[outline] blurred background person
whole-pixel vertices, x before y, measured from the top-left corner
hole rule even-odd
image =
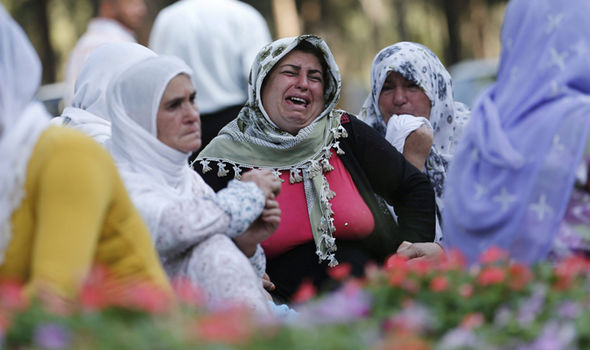
[[[271,41],[271,37],[266,21],[258,11],[246,3],[235,0],[183,0],[163,9],[156,18],[151,32],[149,45],[156,53],[180,57],[193,70],[197,93],[197,104],[201,112],[202,132],[202,150],[221,128],[236,117],[247,99],[248,77],[251,65],[259,49]]]
[[[52,124],[65,126],[79,130],[90,136],[103,146],[111,135],[111,124],[106,101],[106,90],[110,81],[128,67],[146,58],[156,56],[154,52],[139,44],[126,42],[113,42],[102,44],[91,53],[83,66],[75,85],[74,97],[71,106],[66,107],[60,116],[51,119]]]
[[[71,105],[74,93],[74,85],[81,70],[90,53],[100,45],[107,42],[136,42],[134,31],[139,28],[146,14],[146,6],[144,0],[98,0],[97,16],[90,21],[88,25],[87,30],[79,39],[69,56],[66,67],[65,78],[64,106],[67,107]]]
[[[590,129],[590,22],[586,19],[590,9],[589,1],[575,0],[565,2],[545,0],[513,0],[507,7],[501,35],[503,47],[500,59],[497,81],[480,95],[473,108],[471,119],[455,154],[447,179],[443,225],[446,246],[458,249],[466,255],[470,262],[477,262],[481,253],[494,245],[507,251],[512,260],[527,263],[562,257],[574,253],[590,253],[588,226],[590,214],[589,196],[582,189],[574,190],[576,174],[580,164],[586,165],[588,158],[588,136]]]

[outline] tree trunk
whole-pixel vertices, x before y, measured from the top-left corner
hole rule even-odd
[[[35,0],[38,10],[36,14],[38,26],[38,32],[40,36],[39,47],[39,54],[44,68],[43,71],[43,76],[42,83],[51,83],[55,82],[56,73],[55,68],[55,54],[52,47],[49,34],[50,32],[50,26],[47,7],[47,0]]]
[[[460,29],[460,18],[459,14],[461,5],[459,0],[441,0],[447,23],[448,39],[448,46],[445,53],[447,66],[459,61],[461,56],[461,48]]]
[[[401,41],[409,40],[406,19],[406,11],[405,0],[394,0],[394,9],[396,17],[397,25],[397,30]]]

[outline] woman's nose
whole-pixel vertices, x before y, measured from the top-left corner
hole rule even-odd
[[[198,108],[195,104],[189,103],[185,109],[185,120],[189,122],[200,121],[200,114]]]
[[[297,87],[304,89],[307,89],[309,85],[308,77],[304,74],[299,74],[297,78]]]
[[[405,104],[403,103],[407,102],[407,98],[406,91],[402,88],[396,88],[394,91],[393,99],[395,104],[398,105]]]

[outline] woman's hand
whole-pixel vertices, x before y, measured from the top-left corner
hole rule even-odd
[[[263,274],[262,279],[263,288],[268,291],[272,291],[276,289],[276,286],[272,282],[270,279],[269,275],[266,273]]]
[[[409,134],[405,141],[403,152],[403,156],[414,166],[421,171],[424,170],[426,159],[430,152],[433,142],[433,131],[427,125],[423,125]]]
[[[444,251],[442,247],[437,243],[433,242],[426,242],[412,243],[405,241],[397,248],[396,254],[405,257],[409,259],[418,259],[433,261],[438,261],[444,257]]]
[[[248,181],[254,182],[264,193],[267,199],[274,199],[280,193],[281,187],[281,183],[280,179],[275,176],[269,169],[254,169],[244,173],[241,177],[241,181],[247,182]]]
[[[273,199],[266,199],[266,205],[258,219],[252,223],[248,229],[242,234],[233,239],[235,243],[238,247],[247,257],[251,257],[256,251],[257,245],[272,235],[276,230],[280,222],[281,211],[278,202]]]

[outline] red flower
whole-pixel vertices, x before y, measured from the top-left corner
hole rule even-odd
[[[388,280],[390,285],[395,287],[396,286],[401,286],[401,285],[407,277],[408,273],[407,270],[403,269],[393,269],[388,272]]]
[[[411,293],[416,293],[420,290],[420,286],[419,285],[415,280],[411,279],[406,279],[402,282],[401,286],[403,289]]]
[[[434,292],[441,292],[448,289],[449,284],[448,279],[444,276],[437,276],[431,280],[430,285],[430,289]]]
[[[466,265],[466,260],[463,254],[459,250],[455,249],[450,249],[452,250],[447,251],[444,257],[436,268],[440,271],[461,271],[465,269]]]
[[[120,290],[120,296],[119,298],[120,306],[127,307],[150,313],[161,313],[169,310],[172,303],[170,296],[163,291],[158,286],[148,283],[135,283]]]
[[[251,314],[244,308],[234,308],[224,311],[208,314],[196,321],[196,332],[199,338],[207,342],[214,343],[222,343],[236,345],[246,342],[250,339],[254,332],[252,324]]]
[[[508,270],[509,280],[508,285],[514,290],[518,291],[523,290],[526,286],[532,279],[532,273],[528,267],[524,265],[520,264],[514,264],[509,266]]]
[[[492,246],[481,254],[480,258],[480,262],[483,264],[491,264],[500,261],[507,260],[508,256],[507,252],[496,246]]]
[[[312,282],[307,279],[303,281],[303,282],[293,297],[293,301],[296,303],[303,303],[309,300],[314,297],[317,293],[316,289]]]
[[[506,277],[506,274],[504,270],[498,267],[491,266],[485,268],[480,274],[477,279],[478,283],[483,286],[491,285],[500,283],[504,281]]]
[[[426,275],[433,270],[433,264],[425,259],[413,259],[408,261],[409,269],[417,275],[422,277]]]
[[[174,290],[176,296],[180,302],[196,307],[201,306],[205,304],[205,296],[203,292],[199,289],[191,284],[190,280],[183,278],[177,278],[172,281],[172,286]]]
[[[341,263],[336,266],[328,269],[328,273],[332,279],[337,280],[339,281],[344,279],[349,276],[352,268],[350,264],[348,263]]]
[[[408,267],[406,263],[407,263],[408,259],[399,255],[395,254],[391,256],[390,256],[385,262],[384,266],[385,270],[400,270],[398,269],[406,270]]]

